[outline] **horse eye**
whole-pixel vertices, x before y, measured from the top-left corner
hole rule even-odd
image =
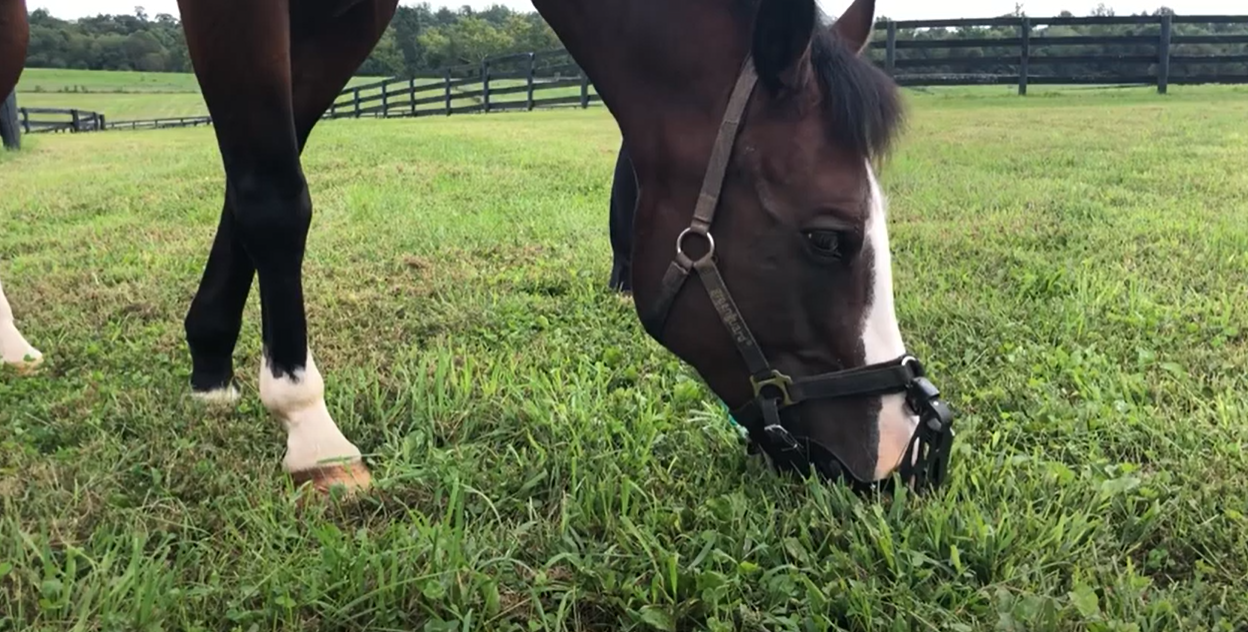
[[[804,232],[808,243],[816,254],[820,256],[837,258],[841,258],[841,236],[838,231],[826,230],[812,230]]]

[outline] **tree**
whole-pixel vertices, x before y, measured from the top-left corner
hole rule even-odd
[[[357,72],[363,75],[398,76],[405,76],[407,72],[404,61],[404,56],[397,43],[395,26],[391,25],[383,34],[371,54],[365,61]]]

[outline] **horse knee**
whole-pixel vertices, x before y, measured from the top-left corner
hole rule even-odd
[[[237,224],[244,242],[251,246],[261,245],[260,248],[249,248],[255,257],[273,246],[302,246],[312,218],[312,204],[304,175],[297,165],[288,167],[245,170],[232,179],[228,192]]]

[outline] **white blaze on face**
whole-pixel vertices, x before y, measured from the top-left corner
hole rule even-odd
[[[871,300],[867,306],[863,324],[862,339],[867,365],[897,358],[906,352],[895,312],[891,272],[891,256],[887,227],[886,201],[868,162],[867,169],[870,188],[870,208],[864,237],[873,255]],[[877,480],[889,476],[897,467],[919,421],[906,407],[904,393],[883,396],[878,422],[879,441],[875,476]]]
[[[0,359],[3,363],[17,367],[19,371],[32,369],[42,362],[42,355],[39,351],[29,344],[16,327],[11,308],[3,291],[4,286],[0,285]]]

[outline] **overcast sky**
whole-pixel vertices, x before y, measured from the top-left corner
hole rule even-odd
[[[896,19],[947,18],[968,17],[989,17],[1011,12],[1014,8],[1015,0],[947,0],[943,3],[929,0],[877,0],[877,13]],[[132,14],[136,6],[142,6],[150,16],[162,13],[178,14],[176,0],[27,0],[29,10],[45,8],[54,16],[69,19],[102,13],[113,14]],[[1106,0],[1105,4],[1119,14],[1130,14],[1151,11],[1162,5],[1168,6],[1182,14],[1235,14],[1243,11],[1244,0],[1172,0],[1168,2],[1160,0]],[[1030,15],[1040,17],[1056,15],[1067,9],[1076,15],[1086,15],[1097,5],[1097,0],[1023,0],[1024,11]],[[432,6],[448,6],[453,8],[465,5],[481,8],[500,3],[519,10],[532,10],[531,0],[429,0]],[[818,0],[824,11],[832,15],[838,14],[851,0]],[[417,4],[409,0],[402,0],[403,4]]]

